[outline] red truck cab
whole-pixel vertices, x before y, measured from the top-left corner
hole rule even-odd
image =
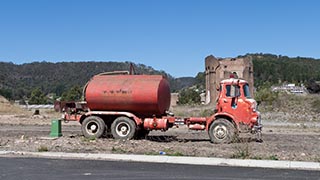
[[[237,132],[249,132],[258,133],[260,137],[258,137],[259,142],[261,139],[261,129],[262,127],[261,122],[261,118],[260,114],[257,110],[257,103],[252,97],[250,93],[249,85],[246,80],[230,78],[225,80],[221,81],[220,86],[220,91],[216,106],[216,113],[213,115],[215,120],[223,121],[228,120],[235,128]],[[218,132],[214,131],[215,135],[219,138],[219,133],[223,138],[223,132],[217,128]],[[208,123],[212,125],[216,125],[215,124]],[[210,129],[208,125],[209,131],[210,133]],[[215,128],[214,126],[210,128]]]
[[[220,82],[219,95],[217,99],[215,113],[211,116],[206,118],[202,117],[195,117],[187,118],[185,122],[190,129],[197,130],[202,130],[206,129],[208,131],[211,142],[219,144],[222,143],[229,143],[234,141],[238,138],[238,133],[243,132],[249,132],[257,134],[257,141],[261,142],[261,133],[262,127],[260,114],[257,109],[257,103],[250,94],[249,84],[245,80],[239,79],[230,78]]]

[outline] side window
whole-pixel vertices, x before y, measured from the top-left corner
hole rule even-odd
[[[247,84],[246,83],[243,87],[244,95],[246,98],[251,98],[249,85]]]
[[[231,87],[231,85],[226,85],[226,96],[229,97],[230,97]]]

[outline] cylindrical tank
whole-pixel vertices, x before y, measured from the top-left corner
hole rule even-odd
[[[171,95],[170,94],[170,88],[167,79],[160,75],[96,75],[88,82],[84,90],[85,98],[87,104],[91,111],[122,111],[134,113],[136,115],[147,117],[148,116],[159,116],[164,115],[169,108]]]

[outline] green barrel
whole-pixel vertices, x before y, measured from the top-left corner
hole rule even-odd
[[[51,121],[51,130],[50,137],[60,137],[62,136],[61,129],[61,120],[55,119]]]

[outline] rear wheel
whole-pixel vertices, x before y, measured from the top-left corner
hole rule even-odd
[[[209,136],[212,143],[221,144],[230,143],[234,141],[237,135],[235,126],[229,121],[226,119],[221,118],[216,120],[211,124],[211,125],[209,129]]]
[[[111,132],[114,138],[117,139],[131,139],[134,137],[136,130],[136,125],[134,121],[126,117],[119,117],[115,119],[111,126]]]
[[[104,133],[106,128],[106,125],[104,121],[100,117],[96,116],[88,116],[90,117],[86,117],[82,123],[82,124],[81,128],[84,136],[88,138],[97,138],[101,137]]]

